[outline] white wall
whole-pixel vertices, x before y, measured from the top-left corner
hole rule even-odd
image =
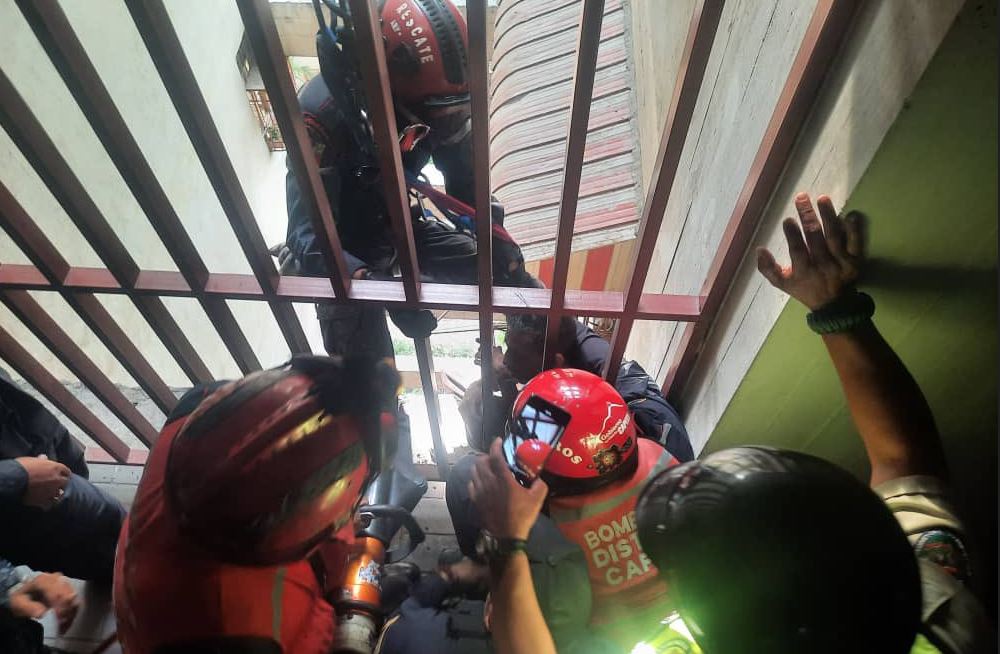
[[[60,3],[210,271],[250,273],[244,256],[126,8],[118,0],[73,0]],[[243,29],[234,2],[171,0],[166,5],[268,244],[283,240],[286,222],[284,198],[284,153],[269,153],[249,104],[235,60]],[[3,68],[140,266],[146,269],[177,270],[164,248],[12,0],[0,0],[0,24],[4,25]],[[0,130],[0,177],[72,265],[97,266],[103,265],[4,132]],[[240,373],[196,300],[167,299],[168,306],[213,373],[222,378]],[[188,386],[189,382],[129,301],[123,297],[101,296],[104,303],[169,385]],[[263,365],[274,365],[288,357],[288,349],[266,304],[229,302]],[[34,294],[116,384],[137,386],[104,347],[57,295],[50,293]],[[67,382],[74,379],[5,308],[0,308],[0,323],[24,342],[36,357]],[[4,233],[0,237],[0,262],[28,263]],[[318,332],[311,307],[298,307],[311,340],[318,345]]]
[[[701,287],[815,4],[797,0],[772,0],[765,3],[727,3],[712,54],[646,286],[648,292],[698,293]],[[754,244],[770,246],[779,259],[787,259],[779,221],[792,212],[792,198],[798,190],[829,194],[839,204],[849,196],[961,6],[961,0],[934,2],[895,2],[887,0],[865,4],[802,135],[782,181],[765,213]],[[744,263],[683,397],[682,406],[696,451],[703,447],[788,298],[762,281],[750,259]],[[655,52],[663,61],[638,67],[638,111],[642,146],[647,149],[659,137],[646,134],[652,125],[660,125],[666,113],[680,50],[662,45],[666,32],[651,30],[642,14],[663,6],[650,0],[632,0],[635,52]],[[681,330],[674,325],[645,322],[635,327],[628,352],[647,366],[660,380],[673,357]],[[690,20],[690,8],[671,3],[661,24]],[[650,159],[644,154],[645,177]]]

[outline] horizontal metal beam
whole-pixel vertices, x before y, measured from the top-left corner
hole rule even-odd
[[[61,285],[52,285],[36,266],[20,264],[0,264],[0,288],[14,288],[34,290],[62,290],[97,293],[126,293],[135,298],[164,296],[191,297],[192,293],[179,273],[170,271],[142,271],[131,289],[123,289],[107,270],[99,268],[72,267]],[[428,283],[422,284],[419,301],[408,301],[400,282],[365,280],[354,280],[349,300],[401,307],[473,311],[478,308],[478,290],[477,286]],[[635,314],[638,320],[698,321],[703,297],[661,294],[643,294]],[[618,318],[624,314],[622,292],[567,290],[562,314]],[[492,293],[494,310],[505,313],[552,313],[549,289],[494,287]],[[336,297],[327,278],[282,276],[275,294],[281,299],[294,302],[334,302]],[[203,294],[227,299],[268,300],[252,275],[211,273]]]
[[[128,458],[130,450],[126,444],[122,441],[96,416],[35,359],[0,325],[0,356],[20,375],[69,419],[81,428],[86,434],[103,448],[115,462],[125,462]]]
[[[102,401],[115,416],[147,446],[151,446],[158,436],[157,431],[115,385],[27,291],[11,290],[0,290],[0,299],[43,344],[50,349],[63,364],[89,389]]]
[[[634,321],[633,315],[641,300],[643,290],[685,143],[723,9],[724,0],[701,0],[694,8],[672,98],[661,134],[659,150],[651,183],[643,207],[637,239],[637,244],[625,296],[625,316],[616,324],[612,335],[609,354],[604,366],[603,375],[610,384],[616,381]]]
[[[691,374],[726,296],[793,150],[794,144],[816,101],[821,84],[836,60],[836,54],[848,30],[859,4],[858,0],[820,0],[815,9],[776,105],[758,150],[728,223],[702,289],[705,300],[702,319],[684,329],[676,354],[666,373],[662,387],[664,394],[677,401]]]

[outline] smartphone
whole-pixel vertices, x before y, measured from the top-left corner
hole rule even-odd
[[[557,448],[560,440],[570,420],[570,414],[559,407],[536,395],[532,395],[527,400],[519,413],[511,418],[503,445],[504,455],[510,469],[515,478],[522,486],[529,487],[544,467],[548,459]]]

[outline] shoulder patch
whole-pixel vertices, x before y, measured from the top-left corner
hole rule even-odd
[[[958,581],[964,583],[970,578],[971,574],[969,559],[965,546],[957,534],[947,529],[937,529],[923,532],[914,544],[914,552],[919,560],[924,560],[938,565]]]

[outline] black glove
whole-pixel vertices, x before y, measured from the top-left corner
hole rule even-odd
[[[418,339],[429,337],[437,327],[437,320],[430,310],[398,309],[389,311],[390,317],[395,325],[409,338]]]

